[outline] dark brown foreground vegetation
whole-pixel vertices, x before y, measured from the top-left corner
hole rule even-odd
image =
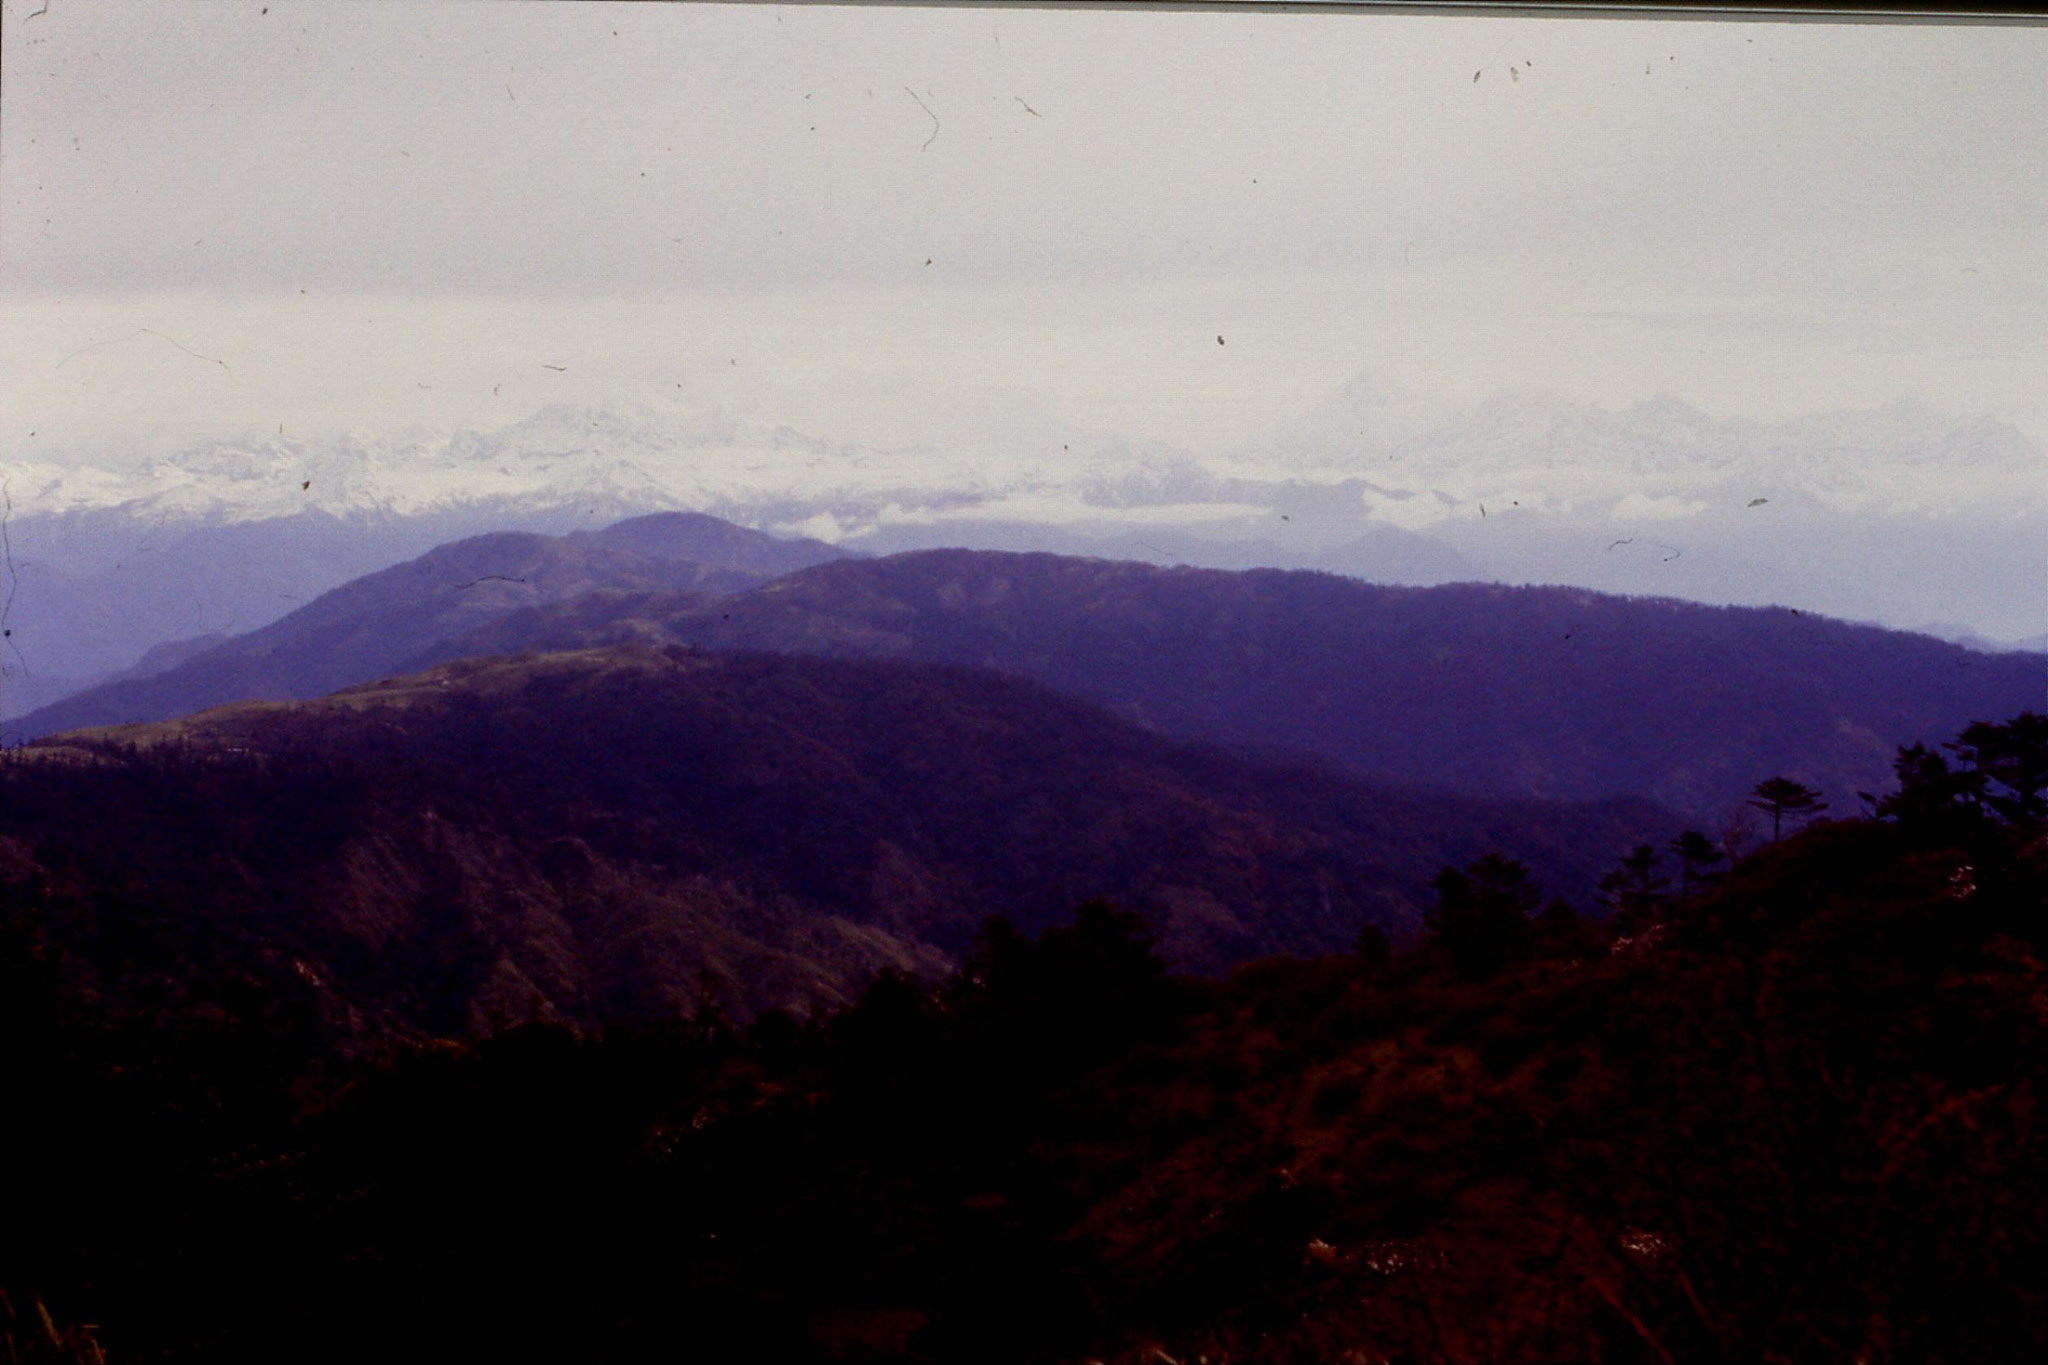
[[[1258,962],[1212,982],[1168,976],[1134,919],[1097,904],[1033,939],[991,920],[953,976],[933,986],[886,972],[849,1009],[807,1020],[771,1011],[740,1027],[709,1004],[670,1022],[576,1030],[539,1023],[343,1063],[328,1048],[318,1016],[230,981],[189,981],[175,1007],[110,1009],[40,926],[32,889],[15,882],[0,940],[0,1053],[7,1216],[0,1271],[11,1359],[123,1360],[1136,1361],[1690,1362],[2022,1360],[2048,1353],[2043,1063],[2048,1031],[2048,863],[2039,718],[1966,735],[1961,764],[1916,748],[1874,818],[1820,823],[1721,872],[1689,865],[1681,897],[1641,858],[1610,883],[1621,914],[1604,926],[1556,905],[1538,912],[1515,864],[1487,859],[1441,879],[1431,938],[1395,956],[1371,933],[1349,954]]]

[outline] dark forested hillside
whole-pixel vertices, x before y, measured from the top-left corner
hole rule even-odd
[[[1429,588],[1384,587],[1324,574],[1262,570],[1233,573],[992,552],[938,551],[816,567],[676,623],[677,634],[706,645],[909,658],[1001,668],[1096,702],[1168,733],[1318,759],[1352,775],[1493,794],[1580,798],[1634,792],[1707,819],[1725,816],[1764,771],[1782,771],[1821,790],[1839,810],[1856,810],[1856,792],[1883,787],[1894,748],[2039,706],[2048,694],[2048,657],[1979,654],[1932,639],[1774,609],[1722,608],[1553,588],[1460,584]]]
[[[1762,770],[1780,771],[1819,790],[1837,812],[1857,808],[1857,793],[1883,785],[1892,749],[2048,700],[2048,656],[1978,653],[1933,639],[1776,609],[1722,608],[1555,588],[1470,584],[1408,589],[1307,572],[1178,569],[1040,554],[934,550],[876,560],[844,559],[816,542],[783,542],[706,517],[668,514],[559,538],[507,534],[461,542],[337,590],[264,630],[226,641],[158,675],[100,686],[33,713],[13,730],[17,739],[85,725],[163,719],[246,697],[301,697],[454,659],[629,642],[877,658],[981,667],[1022,675],[1166,734],[1324,766],[1356,777],[1494,796],[1587,799],[1626,794],[1648,797],[1711,825],[1727,820]]]
[[[1621,850],[1675,829],[1675,819],[1640,801],[1573,806],[1390,792],[1317,774],[1269,769],[1163,739],[1021,680],[895,663],[707,655],[631,648],[460,664],[303,703],[242,704],[179,722],[79,735],[25,747],[0,766],[0,833],[49,898],[52,933],[81,953],[175,990],[180,979],[230,970],[283,980],[357,1033],[461,1034],[503,1020],[659,1017],[699,1004],[711,978],[732,1010],[836,1000],[880,966],[935,971],[965,946],[984,915],[1003,912],[1030,930],[1088,896],[1109,896],[1156,921],[1176,965],[1211,970],[1264,953],[1332,951],[1372,924],[1399,936],[1417,924],[1437,868],[1499,846],[1527,859],[1556,890],[1585,897]]]
[[[7,738],[20,740],[80,727],[167,719],[227,702],[255,698],[306,698],[391,674],[408,659],[448,636],[463,634],[520,609],[604,590],[678,592],[680,602],[698,605],[800,568],[839,557],[839,551],[815,541],[779,539],[698,514],[664,513],[626,520],[599,531],[554,536],[508,532],[464,539],[334,589],[264,628],[171,658],[152,672],[115,678],[9,722]]]
[[[1313,760],[1351,775],[1483,793],[1581,798],[1636,792],[1717,824],[1738,808],[1759,770],[1780,769],[1819,789],[1836,810],[1859,810],[1857,793],[1883,786],[1893,748],[2041,703],[2048,694],[2048,657],[1982,654],[1929,638],[1776,610],[1610,597],[1574,589],[1467,584],[1398,589],[1316,573],[1177,569],[1042,555],[938,551],[821,566],[706,608],[665,594],[617,595],[541,605],[439,642],[413,663],[531,648],[564,648],[627,639],[975,665],[1022,674],[1167,733]]]
[[[2040,1083],[2048,1057],[2047,722],[2036,716],[1902,756],[1880,818],[1822,823],[1674,890],[1646,876],[1642,901],[1604,929],[1555,904],[1530,917],[1527,870],[1495,856],[1444,872],[1422,942],[1395,954],[1368,934],[1351,953],[1249,964],[1221,981],[1170,977],[1136,918],[1096,904],[1033,932],[990,919],[942,982],[884,973],[846,1009],[805,1018],[769,1011],[742,1028],[706,1000],[685,1019],[577,1030],[546,1021],[350,1062],[325,1048],[316,1001],[237,976],[189,976],[157,1000],[106,993],[63,942],[70,868],[0,840],[0,1066],[14,1118],[0,1129],[10,1231],[0,1242],[0,1323],[11,1359],[230,1362],[484,1359],[930,1362],[1403,1361],[1424,1365],[1746,1361],[2022,1362],[2048,1351],[2048,1302],[2040,1291],[2048,1197]],[[144,867],[164,864],[141,827],[129,826]]]

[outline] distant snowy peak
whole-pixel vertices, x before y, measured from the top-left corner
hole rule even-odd
[[[1483,500],[1554,509],[1673,507],[1704,497],[1802,497],[1842,512],[1878,514],[2037,511],[2048,504],[2048,452],[2011,424],[1981,416],[1958,417],[1903,403],[1872,410],[1823,414],[1777,423],[1715,418],[1677,399],[1663,395],[1617,411],[1533,394],[1504,394],[1438,416],[1425,427],[1388,420],[1404,407],[1379,386],[1348,385],[1263,452],[1269,467],[1306,467],[1329,477],[1364,476],[1386,490],[1413,495],[1441,494],[1461,506]]]
[[[129,497],[134,481],[112,471],[84,466],[66,466],[48,462],[11,462],[0,460],[0,503],[12,517],[43,511],[117,506]]]

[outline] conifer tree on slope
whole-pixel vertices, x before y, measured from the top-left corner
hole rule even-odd
[[[1747,804],[1770,815],[1772,820],[1772,843],[1778,842],[1781,836],[1783,820],[1789,816],[1795,819],[1808,818],[1826,809],[1827,804],[1818,791],[1789,778],[1781,776],[1768,779],[1755,787]]]

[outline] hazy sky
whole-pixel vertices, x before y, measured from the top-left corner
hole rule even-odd
[[[512,421],[551,401],[623,402],[660,395],[765,406],[828,434],[916,433],[928,397],[953,411],[1048,412],[1203,449],[1245,440],[1362,370],[1435,393],[1533,386],[1614,405],[1669,392],[1720,414],[1771,417],[1908,398],[2048,429],[2048,125],[2039,95],[2048,31],[2026,27],[908,8],[508,3],[7,3],[0,117],[0,459],[153,454],[202,435]]]

